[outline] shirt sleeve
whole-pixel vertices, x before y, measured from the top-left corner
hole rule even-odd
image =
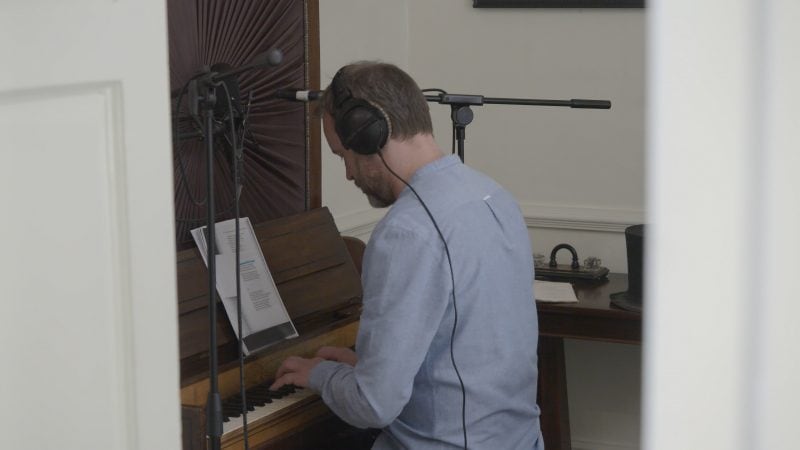
[[[352,425],[363,428],[383,428],[398,416],[410,399],[415,378],[438,331],[452,293],[450,271],[442,244],[438,239],[399,227],[385,227],[374,234],[365,255],[363,283],[364,290],[363,307],[356,346],[358,361],[355,367],[335,362],[325,361],[317,365],[310,374],[310,386],[320,394],[327,405],[341,418]]]

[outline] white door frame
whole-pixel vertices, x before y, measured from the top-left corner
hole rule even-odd
[[[796,325],[800,312],[795,279],[800,275],[800,200],[800,122],[797,106],[800,101],[800,28],[800,2],[793,0],[648,0],[649,107],[648,128],[648,236],[646,270],[647,296],[644,343],[643,448],[650,450],[684,449],[767,450],[796,448],[800,440],[800,428],[795,423],[794,407],[800,402],[800,336]]]
[[[85,0],[72,2],[8,0],[0,4],[0,201],[4,212],[0,233],[4,241],[0,277],[4,289],[0,319],[0,354],[3,360],[0,388],[0,448],[19,449],[175,449],[180,447],[180,425],[175,252],[167,45],[166,8],[164,0]]]

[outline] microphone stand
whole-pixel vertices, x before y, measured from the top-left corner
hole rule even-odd
[[[209,377],[210,383],[206,409],[208,450],[220,450],[223,424],[221,398],[219,393],[218,370],[216,288],[215,210],[214,195],[214,172],[213,168],[214,152],[214,109],[217,101],[216,88],[222,84],[222,80],[249,70],[261,68],[274,67],[281,63],[283,56],[281,50],[271,49],[253,58],[252,62],[240,68],[220,73],[211,71],[208,67],[204,68],[201,74],[191,79],[188,84],[190,111],[191,117],[198,117],[201,110],[204,119],[203,136],[206,141],[207,179],[207,225],[206,229],[209,301]],[[239,281],[237,276],[237,302],[238,314],[241,315]],[[234,150],[237,166],[240,159],[236,147]],[[238,248],[238,220],[235,228]],[[239,344],[241,352],[242,338],[240,331]],[[235,146],[235,130],[231,130]],[[237,272],[239,252],[237,247]],[[236,169],[237,183],[239,174]],[[236,201],[238,205],[238,191]]]
[[[209,376],[210,384],[206,407],[208,450],[219,450],[222,431],[222,408],[218,382],[217,322],[216,293],[215,203],[214,198],[214,172],[213,168],[214,150],[214,108],[217,102],[216,87],[220,82],[214,80],[216,73],[206,70],[206,73],[189,81],[190,105],[191,114],[195,116],[201,109],[204,121],[203,134],[206,144],[207,178],[207,224],[206,231],[209,301],[208,305],[209,315]]]
[[[457,153],[463,163],[464,161],[464,151],[465,129],[472,121],[474,116],[470,106],[480,106],[487,104],[523,105],[542,106],[557,106],[588,109],[610,109],[611,103],[607,100],[590,100],[582,99],[560,100],[550,100],[485,97],[481,95],[457,94],[442,93],[438,95],[425,95],[426,101],[451,105],[451,120],[453,124],[453,133],[458,144]]]

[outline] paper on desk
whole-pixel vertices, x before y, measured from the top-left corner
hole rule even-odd
[[[576,303],[578,301],[573,288],[571,284],[567,282],[554,282],[550,281],[534,280],[534,288],[535,300],[543,302]]]

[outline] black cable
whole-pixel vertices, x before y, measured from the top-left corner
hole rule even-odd
[[[239,184],[239,163],[241,159],[242,149],[237,148],[237,138],[231,96],[227,84],[223,82],[221,84],[225,92],[227,101],[230,131],[230,136],[231,144],[233,149],[232,156],[234,168],[234,194],[235,228],[236,300],[237,314],[238,338],[238,353],[240,388],[240,396],[242,400],[243,438],[245,450],[249,450],[246,394],[244,372],[243,331],[243,317],[241,308],[240,261],[240,229],[239,224],[240,220],[239,201],[240,197],[238,188]]]
[[[206,204],[207,199],[197,200],[188,185],[187,181],[188,177],[185,170],[184,162],[181,156],[182,147],[179,147],[176,153],[178,161],[181,184],[185,187],[191,201],[197,206],[202,206]],[[176,144],[179,140],[178,118],[181,111],[181,103],[190,83],[194,78],[182,87],[177,98],[174,110],[173,123],[173,131],[174,132]]]
[[[195,197],[190,188],[187,181],[188,177],[182,155],[184,146],[180,145],[175,153],[177,158],[180,177],[179,182],[185,189],[191,202],[196,206],[203,206],[207,203],[207,198],[199,200]],[[183,97],[188,89],[189,83],[203,74],[199,74],[188,81],[181,89],[177,98],[174,110],[173,123],[173,130],[175,137],[176,145],[180,142],[178,127],[178,120],[181,110],[181,105]],[[181,223],[194,223],[199,224],[208,220],[204,217],[193,218],[176,216],[175,221]],[[224,216],[234,210],[236,205],[232,204],[222,209],[217,208],[215,220],[218,217]],[[227,142],[235,149],[234,142]],[[226,95],[230,95],[225,85]],[[242,134],[244,134],[244,123],[243,128]],[[229,102],[229,107],[233,106]],[[249,102],[248,104],[248,114],[249,112]],[[239,141],[243,143],[243,138]],[[233,189],[236,190],[236,185]]]
[[[248,99],[246,105],[244,109],[243,117],[241,125],[242,130],[239,139],[240,145],[244,146],[245,130],[247,130],[249,117],[250,113],[250,107],[251,107],[254,95],[251,89],[248,94]]]
[[[410,189],[417,198],[431,220],[444,246],[450,270],[453,293],[454,319],[450,342],[450,352],[451,362],[458,378],[460,385],[462,396],[462,425],[464,441],[464,450],[467,450],[467,436],[465,412],[466,402],[466,394],[464,384],[456,363],[454,355],[454,341],[458,320],[458,315],[456,297],[456,291],[452,261],[448,245],[438,225],[429,209],[418,193],[409,183],[390,168],[383,157],[381,151],[378,151],[378,155],[388,171],[402,182]]]

